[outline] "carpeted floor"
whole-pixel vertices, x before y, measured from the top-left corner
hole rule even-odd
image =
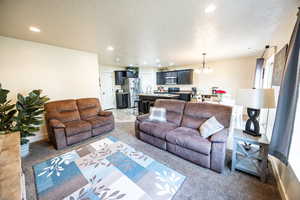
[[[40,162],[69,151],[107,136],[112,135],[118,138],[122,141],[152,157],[156,160],[181,173],[187,177],[186,180],[173,199],[174,200],[219,200],[223,199],[238,200],[274,200],[281,199],[277,188],[275,180],[270,168],[269,166],[270,175],[267,183],[263,183],[257,178],[241,172],[231,172],[227,166],[224,174],[219,174],[208,169],[203,168],[182,159],[176,156],[145,143],[139,140],[134,137],[134,123],[117,123],[114,131],[99,137],[95,137],[73,146],[59,151],[55,150],[48,142],[39,142],[31,144],[31,154],[22,160],[22,166],[25,174],[27,198],[29,200],[35,200],[36,198],[34,179],[32,166]],[[227,159],[230,160],[230,151],[227,154]]]

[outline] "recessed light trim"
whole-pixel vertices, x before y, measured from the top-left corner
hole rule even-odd
[[[108,46],[107,49],[109,51],[114,51],[114,47],[112,46]]]
[[[213,4],[208,5],[205,9],[205,13],[211,13],[215,11],[216,10],[216,6]]]
[[[33,26],[30,26],[29,29],[30,31],[38,33],[42,31],[38,28]]]
[[[155,63],[160,63],[160,59],[157,58],[155,61],[157,62]]]

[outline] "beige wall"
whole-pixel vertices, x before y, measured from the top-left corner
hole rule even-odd
[[[215,86],[225,90],[235,98],[238,88],[251,88],[252,86],[255,68],[256,62],[256,57],[243,57],[245,58],[240,58],[221,60],[216,61],[212,62],[208,62],[207,65],[213,69],[213,72],[206,74],[201,73],[197,73],[195,70],[201,68],[202,64],[180,67],[170,67],[171,70],[176,69],[194,69],[194,84],[192,85],[178,85],[182,89],[191,89],[191,87],[197,87],[197,89],[203,91],[201,92],[207,93],[211,91],[211,87]]]
[[[47,45],[28,41],[14,39],[0,36],[0,81],[3,86],[11,91],[10,98],[15,99],[17,93],[27,94],[30,91],[34,89],[42,89],[44,94],[49,96],[53,100],[57,100],[73,98],[90,97],[99,97],[99,75],[97,54],[90,53]],[[34,137],[33,136],[32,141],[38,140],[44,138],[45,133],[44,129]]]

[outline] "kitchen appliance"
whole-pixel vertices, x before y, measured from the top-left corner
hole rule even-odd
[[[141,89],[140,88],[140,79],[138,78],[126,78],[123,85],[120,87],[124,90],[123,91],[128,93],[128,106],[129,108],[133,108],[134,106],[134,102],[139,99],[138,93],[139,94]]]
[[[165,84],[168,85],[172,85],[177,84],[177,72],[175,71],[168,71],[170,72],[165,72]]]

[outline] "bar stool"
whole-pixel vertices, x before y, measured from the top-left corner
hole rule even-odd
[[[142,101],[142,111],[144,114],[149,113],[150,106],[150,102],[148,101]]]
[[[134,112],[137,116],[139,113],[139,106],[140,100],[138,99],[134,101]]]

